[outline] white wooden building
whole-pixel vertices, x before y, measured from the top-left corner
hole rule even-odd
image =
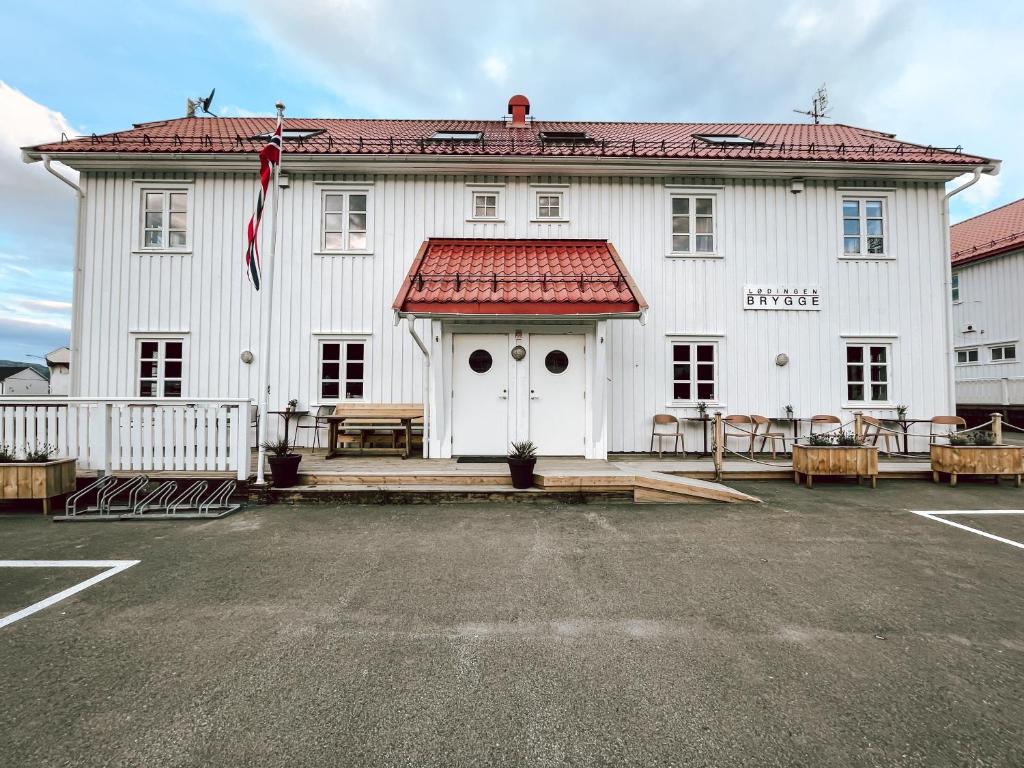
[[[1024,285],[1024,198],[957,224],[951,230],[953,336],[956,358],[956,399],[958,408],[969,415],[982,415],[995,410],[1024,411],[1024,304],[1020,291]]]
[[[426,403],[424,452],[431,457],[504,453],[510,440],[530,438],[544,454],[595,456],[649,450],[652,415],[696,416],[699,408],[783,418],[787,404],[800,416],[832,412],[847,422],[857,410],[887,416],[904,403],[913,418],[954,412],[946,182],[968,171],[997,172],[998,161],[904,142],[884,133],[842,125],[574,123],[533,120],[524,97],[513,97],[504,121],[287,119],[280,196],[280,237],[273,283],[271,409],[295,398],[308,411],[349,398],[381,403]],[[244,234],[256,192],[257,153],[274,124],[271,118],[192,118],[142,124],[118,133],[25,148],[25,161],[59,160],[82,173],[72,330],[71,394],[86,399],[255,400],[262,296],[250,288],[243,269]],[[690,423],[687,448],[700,447],[700,424]]]
[[[46,377],[29,365],[1,365],[0,370],[0,396],[10,397],[27,395],[32,396],[49,394],[49,385]]]
[[[69,347],[63,346],[55,349],[48,353],[45,358],[49,371],[49,394],[66,396],[70,394],[70,376],[71,356]]]

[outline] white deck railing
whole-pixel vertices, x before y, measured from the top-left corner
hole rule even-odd
[[[78,468],[97,472],[134,471],[231,472],[244,481],[249,473],[250,402],[242,399],[115,398],[21,397],[0,399],[0,444],[23,456],[26,450],[45,445],[51,446],[59,457],[78,458]]]
[[[956,402],[961,405],[1014,405],[1024,403],[1024,378],[1018,377],[1005,377],[1001,378],[985,378],[961,379],[956,382]]]

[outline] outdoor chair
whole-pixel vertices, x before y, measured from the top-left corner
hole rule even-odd
[[[685,444],[681,424],[675,416],[668,414],[657,414],[653,417],[650,452],[654,452],[655,438],[658,442],[658,455],[660,459],[663,455],[662,440],[668,438],[673,438],[673,453],[677,455],[680,447],[685,451]],[[659,426],[666,427],[671,427],[671,432],[663,429],[659,432]]]
[[[751,418],[754,424],[754,430],[755,440],[758,436],[761,439],[760,450],[763,454],[766,445],[770,440],[772,457],[776,458],[777,452],[776,443],[781,440],[782,446],[782,452],[785,453],[787,436],[782,432],[775,432],[771,431],[771,420],[764,416],[753,414]]]
[[[296,435],[296,443],[298,442],[297,437],[299,430],[307,430],[312,429],[314,433],[313,447],[314,451],[319,447],[319,437],[320,429],[326,428],[329,423],[327,417],[334,413],[334,406],[330,405],[320,405],[317,409],[316,413],[312,415],[313,420],[313,424],[305,424],[299,423],[295,425]]]
[[[861,419],[864,426],[863,440],[865,445],[877,446],[880,439],[884,441],[884,450],[891,455],[894,451],[893,444],[895,445],[895,452],[899,452],[899,438],[898,434],[891,430],[884,427],[879,419],[870,416],[862,415]]]
[[[748,447],[746,452],[753,458],[755,436],[757,427],[751,416],[738,414],[730,414],[723,418],[724,423],[723,428],[723,448],[727,447],[729,438],[737,438],[748,441]]]
[[[961,429],[965,429],[967,425],[965,419],[959,416],[940,415],[934,416],[930,419],[929,440],[930,444],[936,443],[940,438],[948,439],[950,433]],[[937,427],[941,429],[945,427],[945,431],[936,431]]]
[[[819,414],[811,417],[810,422],[810,434],[815,434],[815,425],[822,427],[822,432],[839,431],[834,428],[842,425],[841,419],[833,415]]]

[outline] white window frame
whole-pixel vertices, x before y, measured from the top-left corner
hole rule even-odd
[[[1014,363],[1018,362],[1018,358],[1016,354],[1016,348],[1017,346],[1015,342],[1003,343],[991,345],[987,347],[989,358],[987,362],[990,364],[999,364]],[[1004,357],[1007,349],[1013,350],[1013,356],[1009,358]],[[996,358],[997,350],[999,353],[999,359]]]
[[[980,348],[975,346],[976,347],[970,347],[958,348],[955,350],[956,354],[956,365],[960,366],[980,364]],[[969,359],[970,355],[973,351],[974,355],[974,360]],[[965,359],[961,361],[959,356],[963,354]]]
[[[668,378],[669,396],[667,400],[669,407],[693,407],[702,400],[709,406],[722,406],[721,389],[723,380],[721,350],[721,338],[702,336],[685,336],[673,335],[668,337]],[[682,345],[690,346],[690,377],[688,381],[691,387],[691,399],[676,399],[675,394],[675,347]],[[708,383],[706,379],[699,379],[697,375],[697,346],[711,346],[713,350],[713,377],[711,381],[714,397],[706,399],[699,398],[697,384]]]
[[[318,239],[317,255],[372,255],[374,239],[373,185],[363,184],[331,183],[318,186],[319,192],[317,208],[316,230]],[[349,242],[350,231],[349,227],[350,199],[352,195],[366,195],[366,247],[361,249],[347,247],[337,248],[328,248],[326,241],[328,232],[326,228],[327,202],[327,195],[342,195],[344,201],[341,213],[343,226],[340,231],[345,247]]]
[[[149,180],[134,180],[133,185],[132,216],[132,252],[138,254],[191,254],[193,249],[194,227],[194,186],[193,182]],[[145,235],[145,197],[147,193],[159,193],[163,195],[162,220],[163,246],[146,246],[144,241]],[[186,208],[185,245],[169,246],[170,216],[170,193],[186,193]]]
[[[951,299],[954,304],[958,304],[962,302],[961,293],[961,287],[960,272],[951,272]]]
[[[897,346],[892,338],[862,337],[848,337],[843,339],[841,364],[844,408],[872,407],[877,408],[893,407],[894,400],[894,375],[896,350]],[[871,372],[870,347],[882,347],[886,349],[885,371],[887,376],[884,382],[886,386],[886,400],[876,400],[871,397]],[[861,347],[864,351],[862,363],[849,363],[847,350],[852,347]],[[849,385],[860,384],[864,387],[864,399],[854,400],[849,397]],[[863,379],[859,382],[849,380],[849,365],[859,365],[863,371]]]
[[[317,335],[315,347],[315,373],[314,380],[316,388],[316,395],[315,402],[322,404],[334,404],[348,402],[359,402],[366,401],[370,382],[368,378],[370,350],[369,337],[361,335]],[[325,344],[341,344],[341,350],[338,362],[339,368],[339,379],[327,379],[327,381],[338,381],[338,397],[332,398],[323,396],[323,366],[324,362],[323,353]],[[363,370],[361,379],[348,379],[345,365],[350,361],[348,355],[348,348],[349,344],[361,344],[363,348],[363,356],[362,360]],[[362,397],[357,398],[346,398],[344,394],[346,390],[346,384],[351,381],[361,381],[363,385]]]
[[[838,251],[840,259],[849,260],[890,260],[895,258],[894,197],[893,191],[887,190],[874,190],[866,188],[840,189],[838,212]],[[882,227],[883,253],[867,253],[867,219],[865,203],[869,201],[882,201]],[[859,232],[857,236],[864,251],[857,253],[846,253],[845,246],[844,204],[849,201],[859,202]]]
[[[720,239],[722,230],[720,224],[722,212],[722,187],[684,187],[673,185],[666,185],[667,246],[666,251],[668,257],[694,259],[721,258],[723,250]],[[710,234],[712,238],[712,251],[696,251],[697,235],[696,218],[696,198],[710,198],[712,207],[711,219],[712,224],[710,233],[700,233],[701,235]],[[674,243],[674,200],[680,198],[689,198],[688,213],[686,215],[689,221],[689,251],[676,251]]]
[[[170,397],[178,400],[187,396],[186,390],[188,349],[185,336],[180,334],[141,333],[134,334],[135,348],[132,373],[135,396],[148,398],[153,397],[159,398]],[[142,350],[143,343],[157,343],[157,372],[155,377],[145,377],[141,376]],[[170,343],[181,343],[181,368],[180,377],[166,377],[165,363],[178,358],[167,358],[166,347]],[[142,381],[155,381],[157,393],[153,395],[141,395]],[[166,395],[166,382],[170,381],[180,381],[181,391],[179,395]]]
[[[533,185],[531,189],[531,222],[540,223],[567,223],[569,219],[567,208],[569,200],[568,185]],[[540,209],[541,197],[557,196],[559,200],[559,212],[557,216],[542,216]]]
[[[470,222],[503,222],[505,218],[504,200],[505,196],[505,184],[467,184],[466,189],[466,203],[467,207],[466,220]],[[477,195],[492,195],[496,197],[495,216],[476,216],[476,199]]]

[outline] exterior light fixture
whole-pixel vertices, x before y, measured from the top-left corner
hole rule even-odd
[[[796,194],[803,192],[805,187],[803,178],[795,178],[791,180],[791,193]]]
[[[243,363],[248,365],[252,363],[254,359],[253,353],[249,350],[245,350],[240,354],[240,358]]]
[[[775,364],[780,367],[783,367],[787,365],[789,361],[789,356],[785,353],[779,353],[775,359]]]
[[[511,355],[514,360],[519,361],[523,360],[526,356],[526,349],[521,345],[516,345],[511,351]]]

